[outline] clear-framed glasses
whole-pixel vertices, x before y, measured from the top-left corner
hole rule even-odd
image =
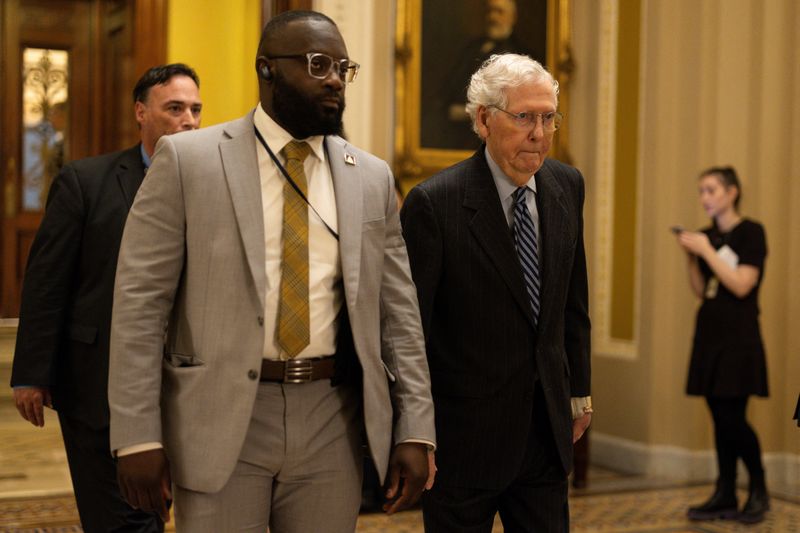
[[[498,106],[492,105],[492,107],[512,117],[516,125],[525,128],[534,127],[538,121],[539,117],[541,117],[543,128],[545,132],[553,132],[559,129],[563,120],[563,115],[559,112],[555,111],[542,113],[528,112],[512,113]]]
[[[335,70],[341,80],[349,84],[354,81],[359,71],[360,65],[346,58],[339,59],[335,59],[323,53],[310,52],[305,54],[283,55],[268,56],[269,59],[296,58],[304,58],[307,60],[308,74],[312,77],[318,79],[325,79],[331,72]]]

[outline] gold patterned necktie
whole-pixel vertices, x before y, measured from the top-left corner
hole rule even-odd
[[[289,358],[294,358],[310,343],[309,284],[309,269],[308,244],[309,240],[308,209],[305,201],[286,179],[283,189],[284,206],[283,210],[282,251],[280,295],[276,336],[277,343]],[[305,142],[292,141],[281,150],[286,159],[286,171],[303,194],[307,196],[307,181],[304,169],[304,161],[311,152],[310,146]]]

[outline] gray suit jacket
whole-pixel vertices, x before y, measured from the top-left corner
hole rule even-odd
[[[153,441],[163,442],[169,458],[174,482],[194,491],[213,492],[222,488],[234,469],[251,418],[264,346],[263,312],[266,286],[263,213],[252,112],[244,118],[216,126],[161,138],[151,167],[131,209],[122,240],[115,287],[110,354],[109,395],[112,449]],[[337,209],[344,291],[355,346],[363,372],[363,408],[368,444],[381,477],[385,476],[391,444],[412,438],[434,441],[433,410],[429,389],[429,375],[417,301],[397,212],[393,178],[386,163],[336,137],[327,137],[325,143],[333,178]],[[345,164],[345,153],[354,157],[356,165]]]

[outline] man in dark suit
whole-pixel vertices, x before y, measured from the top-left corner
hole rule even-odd
[[[44,425],[43,405],[57,410],[82,525],[86,532],[129,531],[145,532],[163,531],[163,524],[156,514],[134,510],[121,497],[116,478],[116,466],[109,449],[109,413],[107,393],[109,342],[113,290],[119,245],[128,212],[154,152],[156,141],[163,135],[199,128],[202,105],[199,96],[199,80],[192,69],[182,64],[172,64],[149,69],[138,82],[133,92],[136,117],[141,132],[141,143],[127,150],[71,162],[62,168],[50,190],[45,214],[32,246],[26,270],[11,382],[17,407],[23,418],[40,427]]]
[[[471,77],[467,110],[484,145],[469,159],[444,170],[409,192],[401,216],[426,337],[438,440],[436,485],[422,497],[426,532],[489,532],[498,510],[507,531],[568,532],[567,476],[572,460],[572,445],[590,424],[590,330],[582,216],[584,192],[583,176],[574,168],[545,158],[562,117],[557,112],[557,83],[539,63],[524,55],[494,55]]]

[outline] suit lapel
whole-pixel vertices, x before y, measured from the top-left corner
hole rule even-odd
[[[229,124],[225,131],[226,137],[220,142],[219,147],[225,178],[229,188],[237,222],[248,262],[259,298],[263,308],[266,287],[264,214],[262,205],[261,186],[252,113],[245,117]]]
[[[129,211],[136,194],[144,178],[144,167],[141,156],[140,145],[137,145],[125,151],[120,158],[116,171],[116,178],[119,184],[128,209]]]
[[[473,157],[467,171],[463,206],[475,212],[469,222],[470,229],[476,239],[491,260],[511,292],[515,300],[533,327],[534,321],[530,302],[528,298],[520,265],[509,227],[498,196],[491,172],[485,159],[484,149],[480,148]]]
[[[556,288],[557,280],[566,278],[566,274],[560,271],[559,261],[565,255],[564,246],[569,236],[564,224],[569,220],[568,211],[564,203],[563,190],[547,162],[536,175],[537,193],[537,208],[539,212],[541,244],[541,255],[540,259],[542,282],[542,307],[540,311],[540,321],[546,321],[552,314],[546,307],[548,303],[558,301],[552,294]]]
[[[342,138],[327,136],[325,140],[325,147],[333,181],[337,213],[340,256],[346,298],[349,308],[355,305],[358,292],[361,258],[362,234],[361,228],[362,220],[363,191],[361,185],[363,167],[357,164],[346,164],[345,159],[347,152],[346,142]],[[351,161],[357,161],[354,157]]]

